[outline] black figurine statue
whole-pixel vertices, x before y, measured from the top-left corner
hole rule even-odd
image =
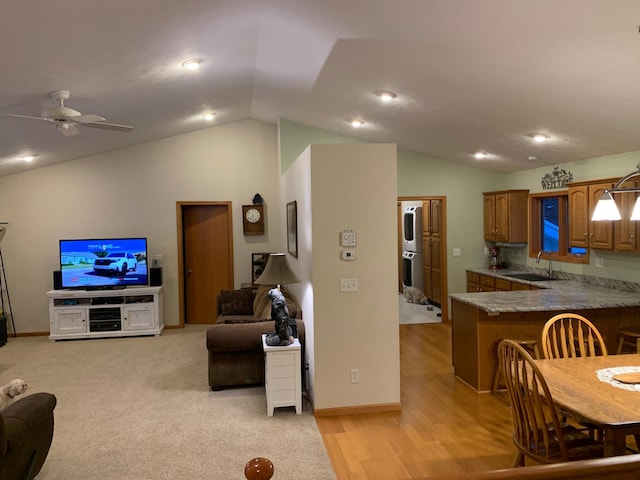
[[[292,335],[292,331],[289,325],[289,314],[284,296],[278,288],[271,288],[267,294],[272,301],[271,312],[271,317],[275,323],[275,332],[266,335],[266,344],[270,346],[287,346],[293,343]]]

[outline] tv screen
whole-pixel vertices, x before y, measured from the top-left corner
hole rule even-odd
[[[112,238],[110,239],[80,239],[60,240],[59,244],[60,260],[60,267],[63,289],[96,289],[119,288],[130,286],[148,285],[147,246],[147,238]]]

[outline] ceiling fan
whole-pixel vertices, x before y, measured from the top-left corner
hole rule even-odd
[[[132,126],[114,124],[105,122],[105,118],[94,114],[82,114],[78,111],[64,105],[64,101],[70,97],[70,92],[65,90],[58,90],[50,93],[49,96],[59,104],[55,108],[45,109],[41,117],[13,114],[7,114],[13,117],[32,119],[45,122],[56,125],[57,130],[65,136],[74,136],[80,133],[76,125],[120,132],[130,132],[134,129]]]

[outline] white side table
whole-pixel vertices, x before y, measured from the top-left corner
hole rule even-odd
[[[301,346],[297,337],[290,346],[267,346],[266,341],[266,334],[262,334],[262,341],[265,358],[265,384],[267,404],[267,416],[273,416],[274,408],[289,406],[295,406],[296,414],[302,414],[301,369]]]

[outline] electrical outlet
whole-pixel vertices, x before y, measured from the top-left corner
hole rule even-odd
[[[596,267],[604,267],[604,259],[600,257],[596,257],[595,264]]]
[[[353,368],[355,369],[351,369],[350,374],[351,379],[351,383],[359,383],[360,381],[360,373],[359,369]]]

